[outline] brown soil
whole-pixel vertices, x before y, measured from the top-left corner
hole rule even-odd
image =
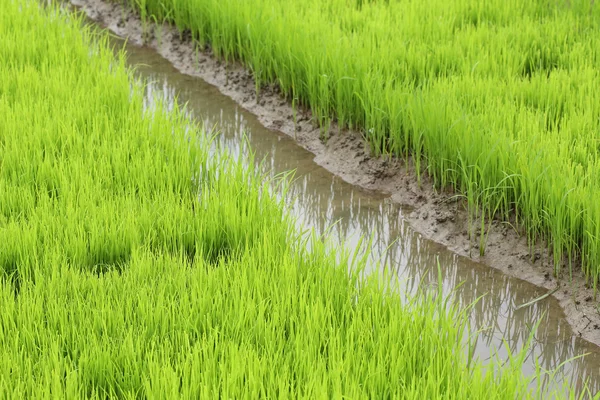
[[[391,200],[406,207],[406,217],[413,229],[429,239],[444,245],[450,250],[501,271],[511,276],[550,290],[560,287],[553,295],[564,309],[567,320],[575,334],[600,346],[600,315],[593,291],[586,283],[581,268],[575,266],[572,281],[565,266],[557,279],[553,275],[553,264],[548,254],[546,243],[538,243],[532,254],[525,238],[513,230],[508,224],[497,221],[492,222],[484,257],[479,257],[478,238],[469,239],[467,214],[464,201],[450,193],[438,193],[427,176],[423,176],[419,186],[414,167],[410,161],[384,159],[371,157],[361,133],[353,131],[339,131],[333,123],[326,144],[321,139],[321,132],[313,122],[309,111],[299,111],[294,125],[292,105],[282,98],[276,87],[263,88],[257,100],[252,74],[240,64],[226,65],[214,57],[209,50],[198,52],[187,34],[182,37],[173,26],[148,24],[144,33],[139,17],[128,8],[105,0],[71,0],[72,4],[86,13],[90,18],[133,43],[154,48],[181,72],[207,81],[256,116],[268,128],[282,132],[294,138],[297,143],[315,155],[315,162],[352,184],[366,189],[389,193]]]

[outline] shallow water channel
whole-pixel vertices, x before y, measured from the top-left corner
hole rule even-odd
[[[545,290],[520,280],[508,277],[497,271],[450,252],[444,247],[427,240],[413,231],[403,217],[403,208],[391,203],[386,195],[366,191],[348,184],[314,163],[312,154],[301,148],[287,135],[263,127],[253,115],[240,108],[234,101],[200,79],[181,74],[167,61],[150,48],[127,45],[126,50],[129,64],[135,67],[139,76],[148,82],[146,100],[151,104],[158,95],[169,102],[187,103],[187,110],[193,118],[204,121],[207,128],[214,127],[221,132],[219,140],[231,150],[240,151],[244,145],[244,133],[257,160],[263,160],[273,174],[291,170],[297,171],[290,189],[290,209],[304,227],[310,227],[321,233],[326,232],[335,239],[343,239],[349,248],[355,246],[361,236],[373,237],[371,268],[390,268],[410,289],[419,284],[438,285],[438,259],[441,267],[443,289],[448,294],[464,281],[455,293],[456,300],[466,306],[482,296],[471,312],[473,329],[481,331],[475,354],[485,362],[496,352],[500,359],[505,360],[509,351],[517,351],[523,348],[536,321],[541,320],[525,365],[524,374],[531,374],[535,369],[536,357],[542,369],[553,369],[572,357],[587,353],[591,354],[568,362],[559,370],[558,379],[565,379],[578,388],[588,378],[594,393],[600,390],[600,352],[597,347],[575,336],[564,318],[564,313],[553,297],[518,310],[514,308],[545,294]],[[122,48],[124,42],[114,39],[115,48]]]

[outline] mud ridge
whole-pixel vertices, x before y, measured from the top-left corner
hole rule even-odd
[[[298,110],[295,124],[291,104],[282,97],[276,86],[263,88],[257,98],[252,74],[240,64],[225,64],[213,56],[209,50],[201,51],[195,47],[189,35],[181,34],[171,25],[143,24],[134,12],[120,3],[114,3],[104,0],[70,0],[71,4],[86,13],[88,17],[133,44],[152,47],[182,73],[200,78],[213,85],[244,108],[256,115],[261,123],[268,128],[282,132],[293,138],[298,144],[315,155],[315,162],[346,181],[361,188],[390,194],[389,201],[402,205],[405,211],[403,216],[414,230],[428,239],[446,246],[449,250],[501,271],[508,275],[550,290],[560,287],[553,295],[559,302],[574,333],[600,347],[600,315],[592,288],[588,287],[582,269],[575,262],[572,280],[565,262],[558,279],[554,277],[553,262],[546,243],[541,242],[531,251],[525,237],[512,229],[510,224],[494,220],[490,227],[484,257],[479,257],[478,236],[469,239],[468,216],[464,200],[450,192],[437,192],[428,176],[423,174],[419,185],[413,163],[395,159],[385,159],[372,157],[360,131],[341,131],[332,123],[326,143],[321,140],[322,132],[312,121],[310,111]]]

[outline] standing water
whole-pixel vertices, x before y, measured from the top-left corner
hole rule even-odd
[[[441,283],[446,294],[454,291],[454,298],[464,307],[479,299],[471,311],[472,329],[480,332],[474,354],[484,362],[495,354],[502,360],[508,359],[509,351],[513,353],[522,349],[537,321],[541,320],[532,342],[523,372],[529,376],[536,369],[536,360],[544,370],[553,370],[560,366],[556,375],[557,381],[565,380],[577,389],[587,379],[593,394],[600,389],[600,352],[597,347],[575,336],[564,318],[564,313],[555,299],[551,297],[520,309],[515,308],[544,294],[545,290],[452,253],[442,246],[427,240],[412,230],[403,217],[403,208],[391,203],[386,195],[366,191],[346,183],[315,163],[312,154],[297,145],[292,139],[281,133],[267,129],[259,123],[254,115],[242,109],[232,100],[200,79],[181,74],[167,61],[150,48],[126,45],[127,61],[147,83],[146,99],[150,104],[157,96],[169,103],[187,103],[187,110],[192,117],[203,122],[208,129],[214,126],[221,134],[218,139],[229,149],[240,151],[247,142],[258,160],[264,160],[265,166],[274,174],[295,169],[295,178],[289,188],[289,208],[301,225],[340,240],[350,249],[357,246],[361,237],[372,238],[370,268],[389,268],[410,291],[420,284],[438,285],[438,262],[441,267]],[[116,49],[122,48],[123,42],[115,39]]]

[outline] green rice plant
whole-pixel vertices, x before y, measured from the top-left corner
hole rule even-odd
[[[313,234],[308,244],[256,169],[212,146],[202,129],[189,120],[176,105],[169,109],[160,102],[145,104],[142,85],[125,66],[123,53],[115,58],[104,35],[95,36],[80,21],[58,7],[42,7],[33,1],[4,1],[0,24],[0,246],[0,396],[10,398],[375,398],[528,398],[561,396],[541,390],[541,372],[532,388],[521,373],[523,359],[515,356],[504,369],[466,358],[468,310],[459,310],[451,298],[426,290],[404,301],[389,280],[361,275],[367,258],[336,251]]]
[[[483,214],[497,214],[506,220],[515,217],[533,247],[540,238],[551,244],[557,275],[566,257],[569,267],[576,256],[583,260],[582,267],[595,286],[600,262],[596,231],[599,219],[594,203],[600,193],[598,140],[600,100],[597,90],[600,37],[595,21],[600,17],[600,8],[589,0],[555,1],[492,0],[484,3],[475,0],[381,1],[319,0],[145,0],[145,4],[135,3],[140,12],[175,23],[179,29],[190,29],[200,43],[210,43],[217,56],[243,61],[254,72],[257,94],[264,83],[277,83],[289,99],[312,110],[316,121],[324,128],[335,118],[341,128],[361,129],[376,154],[391,154],[400,157],[412,156],[419,174],[426,169],[437,185],[477,191],[467,197],[492,196],[483,204],[469,204]],[[481,169],[480,173],[465,177],[456,167],[461,161]],[[505,182],[505,176],[516,177]]]

